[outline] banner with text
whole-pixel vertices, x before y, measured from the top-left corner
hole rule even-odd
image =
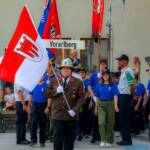
[[[76,50],[81,49],[85,49],[85,41],[77,40],[57,40],[49,39],[51,40],[47,39],[43,39],[44,45],[45,43],[46,48],[50,48],[63,49],[78,49]]]

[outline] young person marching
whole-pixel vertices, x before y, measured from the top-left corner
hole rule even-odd
[[[39,137],[40,147],[44,147],[45,145],[45,138],[46,120],[46,115],[49,111],[50,105],[50,99],[48,99],[48,101],[44,95],[45,88],[49,85],[45,82],[44,81],[44,76],[39,82],[37,85],[30,94],[30,97],[28,111],[28,113],[31,107],[31,132],[30,130],[31,136],[31,141],[30,146],[35,147],[37,143],[37,133],[38,125],[40,130]]]
[[[109,71],[104,71],[103,73],[102,71],[102,76],[100,82],[101,83],[97,85],[96,92],[97,102],[96,102],[98,114],[99,129],[101,137],[100,147],[110,147],[113,142],[113,137],[114,121],[115,111],[118,111],[118,107],[117,102],[118,104],[118,99],[117,94],[118,96],[118,91],[116,85],[112,83],[111,77]]]

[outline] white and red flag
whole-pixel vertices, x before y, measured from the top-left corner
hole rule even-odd
[[[93,9],[92,24],[92,33],[93,37],[97,37],[100,32],[101,34],[103,22],[104,12],[104,0],[93,0]]]
[[[3,80],[10,82],[16,83],[32,92],[33,89],[42,77],[44,73],[46,70],[48,63],[48,56],[47,51],[45,47],[42,42],[42,40],[37,31],[32,20],[28,10],[27,10],[26,6],[24,6],[19,19],[18,24],[14,33],[9,43],[0,67],[0,79]]]

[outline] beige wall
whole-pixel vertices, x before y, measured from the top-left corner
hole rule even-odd
[[[90,37],[91,35],[91,27],[92,9],[92,0],[57,0],[58,8],[59,15],[62,32],[62,36],[66,36],[71,37],[75,39],[79,39],[81,37]]]

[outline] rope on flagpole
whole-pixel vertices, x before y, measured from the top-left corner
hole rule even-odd
[[[59,81],[55,70],[52,64],[51,60],[49,60],[51,66],[54,74],[59,86],[61,86],[60,81]],[[68,108],[70,111],[71,108],[65,95],[64,90],[63,93],[62,93]]]

